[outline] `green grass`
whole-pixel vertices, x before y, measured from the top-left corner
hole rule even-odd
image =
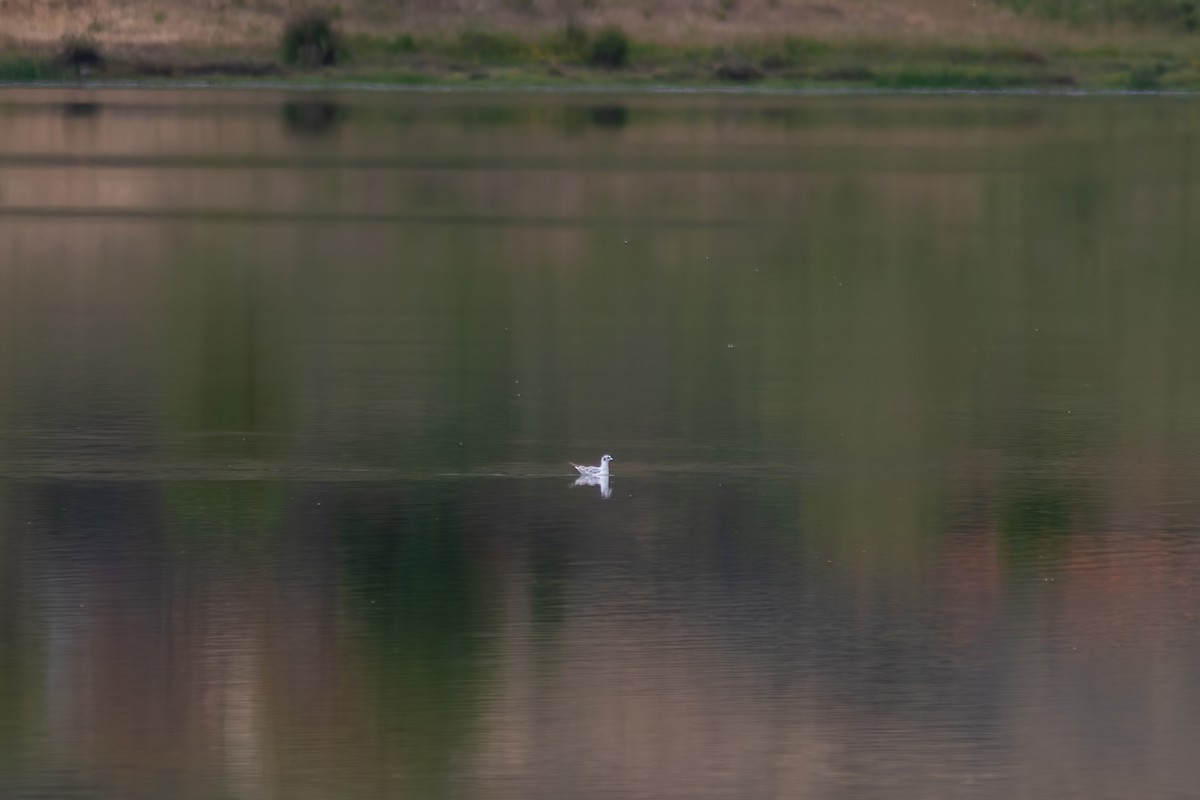
[[[909,67],[874,75],[871,83],[876,87],[905,90],[920,89],[993,90],[1031,87],[1037,84],[1032,76],[1001,70],[941,66],[937,67]]]
[[[1074,84],[1076,80],[1043,51],[1013,43],[992,46],[940,45],[915,48],[880,40],[838,44],[791,35],[718,46],[691,45],[673,46],[631,40],[624,32],[610,30],[597,32],[568,28],[537,38],[523,38],[513,33],[470,29],[452,37],[415,39],[409,36],[395,39],[359,37],[350,44],[351,57],[376,74],[385,66],[430,74],[431,80],[452,80],[454,70],[474,69],[476,79],[493,81],[516,70],[538,80],[580,83],[613,80],[603,74],[621,67],[621,82],[713,83],[730,77],[732,64],[748,75],[772,83],[857,85],[902,88],[1001,88]]]
[[[463,60],[484,64],[510,64],[533,60],[537,60],[535,44],[512,33],[471,29],[462,31],[457,38],[442,45],[447,55]]]
[[[1151,64],[1142,64],[1131,69],[1129,75],[1129,88],[1136,91],[1151,91],[1163,89],[1164,79],[1170,71],[1170,67],[1161,61]]]
[[[421,52],[422,42],[410,34],[405,33],[389,37],[377,37],[366,35],[360,35],[347,38],[344,43],[344,52],[347,60],[376,61],[408,56]]]
[[[335,85],[340,82],[366,82],[397,85],[530,86],[641,86],[653,84],[712,86],[731,81],[752,81],[764,87],[795,88],[831,86],[894,89],[998,90],[1024,88],[1071,88],[1115,90],[1200,90],[1200,39],[1175,34],[1083,47],[1050,44],[940,42],[916,44],[884,39],[833,41],[787,36],[737,40],[717,46],[700,44],[673,45],[635,40],[623,33],[581,28],[576,24],[533,36],[476,27],[447,35],[392,34],[386,37],[359,35],[347,41],[339,39],[337,64],[321,69],[282,70],[281,79]],[[0,81],[79,80],[61,61],[14,54],[0,60]],[[138,62],[111,57],[104,66],[105,77],[153,79],[156,75],[139,70]],[[211,80],[236,84],[239,77],[213,73]],[[156,76],[169,84],[168,71]],[[193,80],[196,71],[179,70]]]
[[[1200,3],[1196,0],[996,0],[999,4],[1008,6],[1022,13],[1031,13],[1077,25],[1095,25],[1119,22],[1191,32],[1200,29]]]
[[[68,78],[67,74],[61,66],[55,64],[25,56],[0,57],[0,82],[56,81]]]

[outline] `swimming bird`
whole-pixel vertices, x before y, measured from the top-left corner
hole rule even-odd
[[[581,465],[569,462],[583,477],[608,477],[610,473],[609,470],[609,462],[613,461],[612,456],[607,454],[601,457],[601,462],[600,466]]]

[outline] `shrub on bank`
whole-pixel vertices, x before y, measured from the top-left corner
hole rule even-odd
[[[297,66],[311,68],[334,65],[342,55],[342,47],[331,16],[322,12],[312,12],[293,19],[285,26],[282,45],[282,54],[285,62]]]
[[[717,66],[714,74],[719,80],[735,82],[749,82],[758,80],[764,77],[763,72],[748,60],[738,57],[734,57],[726,60]]]
[[[63,64],[81,74],[88,72],[99,67],[103,64],[103,58],[97,43],[89,37],[83,36],[70,36],[63,39],[60,55],[60,59]]]
[[[630,40],[627,34],[621,28],[610,26],[601,30],[592,41],[588,51],[588,60],[592,65],[609,69],[615,69],[627,66],[629,61]]]

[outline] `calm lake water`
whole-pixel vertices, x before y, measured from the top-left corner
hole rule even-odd
[[[0,796],[7,798],[660,800],[1192,797],[1200,776],[1200,106],[1194,98],[889,96],[746,97],[5,89],[0,95]],[[611,495],[573,483],[568,460],[594,462],[614,455]]]

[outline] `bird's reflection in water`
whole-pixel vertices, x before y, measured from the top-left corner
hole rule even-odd
[[[573,486],[598,486],[602,497],[606,499],[611,497],[612,491],[610,484],[610,478],[608,475],[598,476],[585,476],[580,477],[574,481]]]

